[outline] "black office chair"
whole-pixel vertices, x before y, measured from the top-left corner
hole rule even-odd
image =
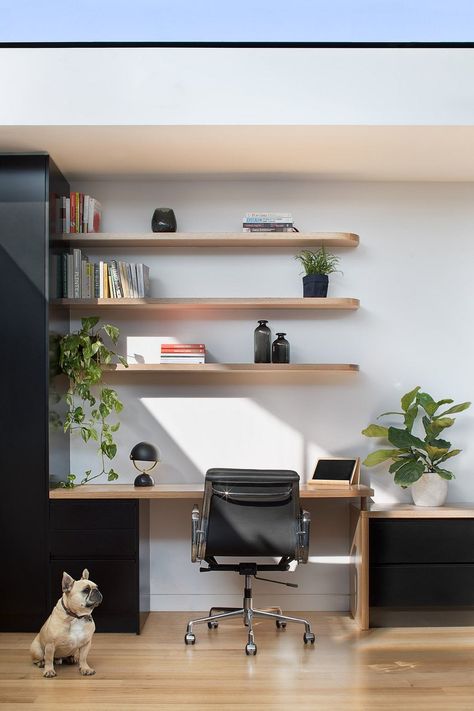
[[[245,577],[243,604],[242,608],[211,608],[208,616],[192,620],[188,623],[185,638],[185,644],[195,644],[193,625],[207,622],[209,629],[216,629],[220,620],[242,616],[245,625],[248,629],[248,641],[245,648],[246,654],[255,655],[257,651],[253,629],[253,617],[275,620],[278,629],[285,628],[288,621],[305,625],[304,644],[314,644],[315,638],[308,620],[284,615],[279,607],[262,610],[253,608],[251,578],[267,580],[256,576],[259,571],[288,571],[291,562],[306,563],[308,558],[310,519],[308,512],[301,510],[299,502],[299,476],[295,471],[263,470],[209,469],[206,475],[201,515],[196,504],[192,510],[192,543],[191,558],[193,562],[205,562],[208,567],[200,567],[201,572],[234,571]],[[270,564],[247,562],[247,558],[268,557],[280,558],[279,562]],[[245,561],[235,564],[217,562],[217,557],[236,557]],[[299,587],[294,584],[271,580],[292,587]]]

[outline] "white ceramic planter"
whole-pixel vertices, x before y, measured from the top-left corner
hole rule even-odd
[[[411,492],[414,504],[418,506],[436,507],[444,505],[447,497],[448,487],[448,481],[440,477],[435,473],[424,473],[418,481],[411,485]]]

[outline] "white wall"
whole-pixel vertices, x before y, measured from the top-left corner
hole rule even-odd
[[[84,182],[72,186],[98,197],[104,206],[104,231],[148,231],[153,208],[161,205],[174,207],[180,231],[235,231],[246,209],[291,210],[301,230],[355,231],[362,237],[359,249],[340,251],[342,274],[332,277],[329,295],[361,298],[361,310],[350,313],[221,313],[187,317],[108,312],[108,319],[121,328],[124,349],[127,336],[170,335],[184,341],[205,341],[213,361],[252,361],[254,319],[268,317],[273,331],[287,330],[293,362],[355,362],[361,365],[360,375],[281,383],[256,379],[216,381],[170,379],[157,382],[148,376],[133,376],[123,385],[115,381],[125,402],[116,465],[123,483],[133,481],[134,473],[127,458],[132,445],[142,439],[157,443],[164,459],[156,475],[161,482],[193,482],[201,480],[209,466],[291,467],[307,477],[318,454],[365,455],[374,444],[359,433],[380,412],[396,408],[400,395],[418,384],[437,397],[453,396],[456,400],[474,399],[472,369],[474,306],[472,295],[472,272],[474,261],[474,186],[470,184],[267,182]],[[300,266],[293,260],[294,250],[167,252],[133,254],[123,249],[123,259],[142,259],[151,266],[153,296],[301,296]],[[203,576],[189,561],[189,503],[154,502],[152,520],[152,604],[154,609],[204,609],[214,602],[238,603],[241,581],[231,576]],[[302,587],[292,593],[259,582],[260,602],[280,599],[287,609],[348,609],[348,571],[347,567],[348,521],[346,504],[313,502],[313,564],[300,567],[293,577]],[[452,462],[457,479],[450,483],[449,501],[474,500],[474,449],[470,441],[474,412],[460,415],[451,440],[465,452]],[[376,488],[376,501],[408,500],[410,496],[393,485],[382,467],[364,474]],[[79,473],[94,463],[94,451],[77,442],[72,447],[72,470]]]
[[[211,125],[215,124],[376,125],[460,125],[474,123],[473,78],[474,54],[470,49],[218,49],[140,48],[71,49],[2,49],[0,56],[0,124],[35,125]]]

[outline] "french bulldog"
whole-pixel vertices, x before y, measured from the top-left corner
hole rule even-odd
[[[92,675],[96,672],[87,664],[87,657],[91,647],[92,636],[95,630],[95,624],[92,618],[92,610],[101,603],[103,598],[96,584],[89,580],[89,570],[84,569],[80,580],[76,581],[64,571],[62,579],[62,596],[58,601],[51,614],[32,643],[30,649],[33,663],[44,669],[43,676],[47,678],[56,677],[54,662],[72,664],[79,662],[79,670],[82,675]]]

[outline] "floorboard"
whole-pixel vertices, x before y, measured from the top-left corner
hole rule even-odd
[[[343,614],[308,613],[317,635],[315,648],[304,646],[300,627],[292,626],[278,632],[270,621],[258,621],[255,627],[258,655],[249,658],[244,654],[245,628],[237,621],[222,623],[218,630],[196,627],[197,643],[192,647],[185,647],[183,639],[188,613],[152,613],[141,636],[114,634],[95,635],[89,661],[97,673],[92,677],[81,677],[76,666],[58,666],[56,679],[43,679],[41,670],[31,664],[28,651],[32,634],[0,634],[0,709],[55,711],[195,710],[236,711],[251,708],[261,711],[316,711],[470,711],[474,710],[474,636],[471,628],[392,628],[359,633],[353,621]]]

